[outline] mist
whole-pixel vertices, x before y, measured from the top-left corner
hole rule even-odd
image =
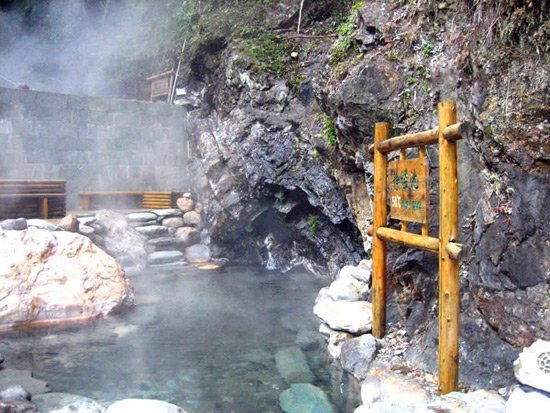
[[[80,0],[51,0],[47,1],[35,1],[32,6],[18,5],[26,2],[4,2],[0,3],[0,38],[0,87],[28,87],[35,90],[84,95],[126,98],[147,98],[147,76],[171,69],[173,65],[172,50],[175,17],[179,1],[109,0],[100,1]]]

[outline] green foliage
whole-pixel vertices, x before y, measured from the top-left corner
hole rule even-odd
[[[346,20],[342,23],[338,29],[338,33],[339,37],[333,45],[330,51],[331,57],[331,63],[335,64],[339,62],[354,53],[356,54],[360,53],[360,51],[355,40],[351,36],[357,28],[357,26],[354,22],[357,16],[357,11],[363,6],[363,2],[357,2],[351,7],[351,11]]]
[[[314,236],[316,235],[319,229],[319,224],[318,217],[313,215],[311,215],[308,221],[310,229],[311,234]]]
[[[325,114],[320,114],[319,118],[321,122],[321,134],[325,139],[330,148],[335,149],[338,147],[337,133],[336,128],[334,124],[329,116]]]

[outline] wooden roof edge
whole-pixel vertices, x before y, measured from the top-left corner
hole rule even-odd
[[[145,80],[150,81],[151,81],[155,80],[159,78],[165,77],[169,75],[175,74],[174,70],[173,69],[166,72],[149,77]]]

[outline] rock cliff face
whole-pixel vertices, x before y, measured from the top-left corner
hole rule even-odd
[[[444,1],[391,2],[373,1],[356,4],[351,10],[337,1],[305,2],[302,25],[306,37],[296,37],[297,17],[294,2],[282,2],[259,17],[272,37],[259,34],[256,46],[246,35],[224,34],[224,42],[215,42],[216,35],[199,37],[192,49],[184,82],[190,98],[184,102],[191,111],[198,171],[197,190],[210,200],[205,211],[208,223],[213,227],[213,241],[221,251],[283,268],[301,260],[319,273],[334,275],[342,264],[356,264],[370,249],[366,230],[372,217],[371,202],[372,162],[366,149],[373,141],[374,122],[391,121],[392,135],[436,127],[438,101],[457,100],[459,120],[471,122],[474,131],[459,144],[460,240],[470,251],[461,268],[462,327],[461,338],[462,380],[495,388],[512,380],[511,366],[518,347],[530,344],[537,338],[550,339],[550,302],[548,298],[550,274],[550,192],[550,103],[549,6],[525,2],[499,8],[482,2]],[[437,369],[437,258],[424,253],[390,246],[391,320],[406,323],[417,344],[408,359],[432,371]],[[438,148],[429,146],[432,210],[438,211]],[[431,236],[438,233],[438,214],[434,212],[430,225]],[[337,38],[330,36],[338,25]]]

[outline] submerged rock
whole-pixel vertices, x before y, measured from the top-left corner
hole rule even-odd
[[[380,347],[379,343],[371,334],[366,334],[356,338],[348,339],[344,341],[341,347],[340,357],[340,361],[342,368],[350,373],[359,380],[364,380],[367,376],[373,361],[377,354]]]
[[[4,389],[11,388],[15,386],[20,386],[27,392],[34,396],[41,394],[50,392],[48,384],[44,381],[33,378],[29,370],[16,370],[7,368],[1,371],[0,378],[0,389]]]
[[[308,412],[323,413],[334,413],[335,411],[326,394],[320,389],[312,384],[304,383],[292,384],[290,388],[281,393],[280,398],[280,406],[282,410],[288,413],[304,413]]]
[[[39,412],[56,412],[79,413],[103,413],[106,411],[105,407],[93,400],[85,397],[66,393],[49,393],[37,396],[33,398],[33,402],[37,407]]]
[[[480,412],[487,413],[506,413],[505,400],[499,394],[483,390],[479,390],[474,392],[469,393],[453,392],[436,398],[427,404],[428,412],[447,413],[452,413],[456,412],[467,413],[476,413]]]
[[[196,244],[185,249],[185,257],[189,263],[199,263],[206,262],[210,261],[211,257],[211,252],[209,247],[205,245],[201,244]]]
[[[149,265],[156,265],[163,264],[172,263],[183,260],[184,256],[181,251],[171,250],[173,251],[160,251],[149,254],[147,260]]]
[[[341,330],[356,334],[361,334],[371,331],[372,325],[372,305],[367,302],[360,302],[336,301],[324,300],[314,306],[314,313],[326,323],[334,330]]]
[[[123,399],[125,400],[118,401],[112,404],[106,411],[106,413],[178,413],[185,413],[185,410],[177,406],[160,400],[144,399]]]
[[[514,372],[517,379],[522,383],[550,393],[550,341],[537,340],[529,347],[525,348],[514,363]]]
[[[301,348],[305,350],[312,350],[320,346],[320,340],[321,336],[319,332],[315,331],[309,331],[303,330],[298,333],[295,341],[297,345]]]
[[[97,317],[109,313],[133,302],[133,292],[129,282],[122,269],[115,259],[93,244],[88,238],[76,233],[66,232],[52,232],[31,228],[26,231],[0,231],[0,290],[4,295],[0,312],[0,325],[5,327],[28,322],[46,322]]]
[[[298,346],[291,346],[278,349],[275,355],[276,366],[279,373],[289,384],[296,383],[308,383],[314,381],[315,377],[308,365],[304,354]]]

